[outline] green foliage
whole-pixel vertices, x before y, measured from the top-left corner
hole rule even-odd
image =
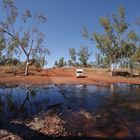
[[[74,48],[70,48],[69,50],[69,54],[71,59],[69,62],[70,67],[71,66],[75,66],[76,60],[76,50]]]
[[[114,14],[113,13],[112,20],[113,20],[112,24],[109,17],[101,17],[100,19],[100,23],[103,27],[105,31],[105,34],[102,34],[94,33],[94,37],[96,42],[97,42],[97,48],[110,59],[110,63],[111,62],[115,59],[122,56],[123,51],[121,50],[124,50],[123,47],[126,48],[127,48],[133,45],[128,45],[128,43],[126,43],[126,41],[124,37],[124,35],[128,27],[128,25],[125,21],[125,9],[122,7],[121,6],[118,10],[118,13]],[[125,54],[124,52],[123,57],[125,57],[124,54]]]
[[[118,35],[122,35],[124,32],[125,34],[125,32],[128,28],[129,25],[126,21],[126,15],[124,7],[122,7],[122,6],[118,8],[118,11],[115,15],[114,13],[112,17],[113,17],[114,24],[113,25],[115,30]]]
[[[136,50],[136,48],[135,44],[129,42],[125,42],[125,44],[124,42],[121,49],[121,53],[118,55],[120,55],[119,58],[129,58],[133,55]]]
[[[72,59],[68,60],[68,66],[69,66],[72,67],[70,66],[79,67],[86,67],[91,66],[88,62],[89,56],[90,58],[91,53],[89,53],[88,48],[89,47],[83,46],[82,45],[79,51],[77,51],[73,48],[70,48],[69,50],[70,58]],[[76,61],[76,58],[78,57],[79,62]]]
[[[108,57],[104,57],[102,60],[103,66],[107,68],[108,66],[109,68],[110,62]]]
[[[103,27],[104,31],[104,33],[102,34],[95,32],[92,33],[91,37],[88,35],[87,28],[84,28],[83,33],[83,37],[85,37],[96,42],[96,46],[105,57],[106,57],[110,64],[116,59],[121,58],[129,58],[135,53],[136,49],[138,46],[139,37],[138,36],[134,31],[130,31],[127,35],[127,30],[129,26],[129,25],[126,21],[126,15],[124,7],[119,7],[117,12],[111,16],[103,16],[99,18],[100,25]]]
[[[59,59],[59,61],[56,60],[54,64],[55,66],[55,67],[59,68],[67,66],[67,64],[65,60],[64,61],[64,57],[63,57]]]
[[[54,66],[57,67],[58,67],[58,64],[57,59],[54,63]]]
[[[103,27],[107,33],[111,33],[112,31],[112,27],[110,21],[111,20],[107,17],[100,17],[99,19],[100,23]]]
[[[44,67],[47,63],[46,58],[46,56],[50,54],[50,51],[46,48],[44,49],[40,49],[40,51],[38,52],[34,52],[33,50],[32,54],[31,52],[32,58],[36,60],[36,62],[40,64],[40,67]]]
[[[0,61],[0,65],[4,66],[7,65],[11,65],[9,66],[16,65],[20,62],[15,58],[8,58],[5,56],[3,56]]]
[[[91,53],[89,53],[88,48],[87,46],[81,46],[81,47],[78,53],[76,54],[79,56],[79,60],[81,64],[81,66],[86,67],[87,67],[89,56],[90,58]]]
[[[64,61],[64,57],[63,57],[59,59],[59,67],[63,67],[66,66],[66,62]]]
[[[138,35],[132,30],[128,33],[128,39],[135,43],[139,41],[140,39]]]
[[[6,45],[3,34],[1,32],[0,35],[0,58],[1,60],[3,56],[2,52],[3,54],[3,51],[6,47]]]
[[[140,62],[140,48],[138,48],[135,53],[132,57],[132,58],[139,59]]]
[[[100,53],[96,53],[95,55],[97,66],[97,67],[101,67],[101,66],[103,62],[102,63],[103,59],[103,58],[101,54]]]
[[[69,59],[68,64],[70,67],[75,65],[71,59],[70,61]]]

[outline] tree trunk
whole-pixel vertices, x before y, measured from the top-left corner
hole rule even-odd
[[[111,76],[113,76],[113,69],[112,60],[110,60],[110,66]]]
[[[27,55],[26,67],[25,72],[25,76],[28,76],[29,66],[29,57]]]
[[[16,66],[14,66],[13,76],[17,75],[16,74]]]
[[[133,77],[133,63],[130,59],[130,76]]]

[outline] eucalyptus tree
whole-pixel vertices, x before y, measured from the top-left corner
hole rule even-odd
[[[37,53],[38,52],[33,52],[32,55],[33,60],[37,61],[35,62],[38,63],[39,63],[41,67],[43,67],[47,64],[46,57],[48,55],[50,55],[50,52],[46,47],[42,53],[42,51]]]
[[[58,63],[58,67],[63,67],[67,65],[65,59],[64,61],[64,57],[63,57],[59,59]]]
[[[134,36],[134,32],[131,32],[127,33],[129,25],[126,21],[126,15],[124,7],[119,7],[118,11],[114,14],[114,13],[110,16],[103,16],[99,18],[100,25],[103,27],[104,31],[104,33],[100,34],[102,33],[93,32],[90,36],[89,34],[86,27],[84,28],[83,33],[82,31],[84,37],[96,42],[96,46],[101,52],[104,56],[108,57],[110,63],[110,67],[113,61],[119,58],[129,57],[134,53],[136,48],[135,44],[132,40],[132,33]]]
[[[64,61],[64,57],[61,57],[57,62],[57,60],[54,62],[54,66],[58,68],[61,68],[67,66],[67,64],[65,60]]]
[[[74,64],[72,60],[70,60],[72,59],[68,60],[68,66],[70,67],[75,65],[76,66],[76,64]]]
[[[95,56],[96,61],[97,65],[97,67],[101,67],[101,66],[103,63],[103,58],[101,54],[100,53],[96,53]]]
[[[2,15],[6,17],[1,19],[0,20],[0,32],[4,34],[5,39],[10,45],[10,47],[8,48],[10,52],[17,50],[20,52],[18,53],[26,56],[26,62],[25,75],[28,75],[29,66],[31,62],[30,59],[32,53],[45,53],[46,47],[43,46],[43,42],[45,38],[45,34],[41,31],[40,26],[42,23],[45,24],[47,20],[46,16],[42,15],[44,14],[38,13],[32,14],[30,10],[26,9],[21,15],[20,13],[14,1],[15,0],[3,0],[2,3],[3,9],[5,14]]]
[[[58,62],[59,61],[55,60],[54,65],[54,67],[58,67]]]
[[[81,46],[81,47],[78,53],[76,54],[79,56],[79,60],[81,64],[81,66],[86,67],[87,67],[88,63],[88,60],[91,54],[89,51],[87,46]]]
[[[112,63],[115,59],[119,58],[122,52],[122,46],[123,46],[125,41],[124,34],[126,31],[128,27],[128,23],[126,23],[125,18],[125,11],[123,7],[120,7],[118,13],[119,14],[113,14],[112,19],[113,17],[113,23],[111,23],[111,19],[110,18],[106,16],[104,17],[100,17],[100,23],[103,27],[105,31],[105,34],[100,34],[95,32],[94,34],[94,38],[97,44],[97,48],[99,48],[101,52],[107,56],[109,59],[111,65]]]
[[[69,54],[71,59],[69,61],[70,66],[75,66],[76,62],[76,50],[74,48],[70,48],[69,50]]]

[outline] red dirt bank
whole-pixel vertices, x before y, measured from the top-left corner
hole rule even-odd
[[[71,68],[63,68],[61,69],[49,69],[43,70],[40,72],[34,72],[34,75],[31,75],[26,77],[22,74],[18,74],[15,76],[7,75],[9,74],[0,73],[0,83],[4,83],[23,84],[32,84],[30,85],[39,84],[100,84],[104,85],[114,83],[125,83],[136,84],[140,84],[140,78],[136,77],[138,78],[119,77],[112,77],[108,71],[107,70],[87,69],[85,71],[85,75],[88,77],[82,78],[76,78],[75,75],[75,70],[77,69]]]

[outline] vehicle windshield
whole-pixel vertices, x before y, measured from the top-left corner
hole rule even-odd
[[[84,73],[81,71],[77,71],[77,73]]]

